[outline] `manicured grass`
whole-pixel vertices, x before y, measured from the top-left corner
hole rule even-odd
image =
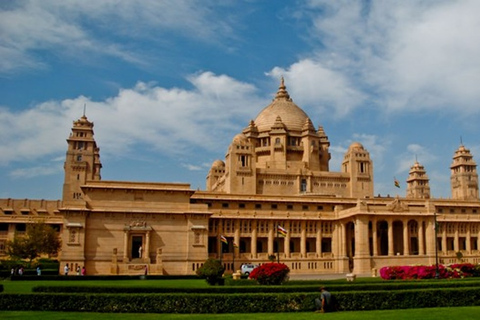
[[[33,287],[38,286],[93,286],[116,287],[166,287],[164,288],[179,287],[198,288],[209,287],[206,281],[202,279],[172,280],[139,280],[98,280],[70,281],[67,280],[63,281],[44,281],[40,280],[30,281],[15,281],[5,280],[0,282],[4,287],[4,293],[31,293]]]
[[[277,320],[302,320],[317,319],[342,320],[376,320],[380,319],[399,320],[407,320],[418,319],[427,320],[450,319],[475,320],[478,319],[480,312],[480,307],[459,307],[455,308],[440,308],[418,309],[394,310],[370,311],[340,312],[327,314],[309,313],[268,313],[246,314],[137,314],[85,313],[61,312],[6,312],[0,311],[0,317],[2,320],[9,319],[25,319],[74,320],[80,319],[85,320],[105,320],[113,318],[123,320],[128,320],[132,319],[137,320],[164,319],[171,320],[190,319],[197,320],[212,319],[216,320],[221,319],[229,320],[248,319]]]

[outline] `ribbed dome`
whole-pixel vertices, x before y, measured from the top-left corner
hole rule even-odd
[[[269,131],[276,121],[277,117],[280,117],[282,122],[285,126],[287,131],[301,131],[307,119],[309,119],[308,115],[299,107],[294,103],[292,101],[285,87],[283,77],[279,89],[272,103],[261,111],[255,119],[255,124],[257,127],[259,132]]]

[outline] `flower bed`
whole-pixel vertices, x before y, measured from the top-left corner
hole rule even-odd
[[[271,262],[273,263],[267,263],[260,266],[254,269],[250,274],[249,278],[257,280],[258,284],[269,285],[279,285],[286,280],[287,280],[288,274],[290,270],[285,264],[281,263],[277,263]]]
[[[382,279],[389,280],[394,280],[401,279],[399,280],[416,279],[432,279],[436,278],[437,269],[435,265],[430,266],[400,266],[384,267],[380,269],[380,275]],[[442,279],[455,278],[462,278],[476,276],[480,276],[480,266],[476,266],[470,263],[461,263],[463,264],[438,265],[438,278]]]

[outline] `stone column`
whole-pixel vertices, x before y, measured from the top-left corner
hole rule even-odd
[[[236,244],[238,247],[233,246],[233,253],[234,257],[239,257],[240,236],[240,221],[238,220],[235,221],[234,240],[233,239],[235,245]],[[235,272],[235,269],[234,270]]]
[[[285,238],[284,239],[284,250],[285,256],[286,258],[290,258],[291,254],[290,249],[291,231],[291,223],[292,222],[288,221],[286,223],[287,234]]]
[[[419,255],[425,255],[424,230],[423,224],[423,220],[420,220],[418,223],[418,228],[417,233],[419,245]]]
[[[447,245],[447,223],[443,223],[442,228],[442,251],[444,255],[447,255],[448,250]]]
[[[378,223],[376,218],[375,217],[372,221],[372,240],[373,252],[373,256],[376,257],[378,256],[378,240],[377,227],[377,223]]]
[[[369,245],[369,241],[368,216],[357,216],[355,222],[354,238],[355,244],[354,267],[354,273],[358,274],[371,272],[370,254]]]
[[[430,257],[434,257],[435,255],[435,251],[434,226],[434,222],[433,217],[427,221],[426,230],[426,254],[430,256]]]
[[[388,220],[387,218],[388,228],[388,256],[394,256],[394,247],[393,228],[393,219],[389,218]]]
[[[251,245],[251,258],[256,259],[257,257],[257,234],[258,230],[257,229],[257,224],[258,226],[257,220],[253,220],[252,223]]]
[[[128,241],[129,231],[125,230],[127,231],[124,231],[124,240],[123,257],[123,261],[124,263],[129,261],[128,254]]]
[[[150,231],[146,231],[145,248],[145,258],[148,262],[149,264],[150,260]]]
[[[301,222],[301,234],[300,245],[300,249],[301,257],[304,258],[306,257],[306,221],[304,220],[302,221]]]
[[[321,246],[322,242],[322,223],[321,221],[317,221],[316,224],[317,229],[316,236],[316,254],[318,258],[322,257],[322,250]]]
[[[273,254],[274,254],[274,243],[275,237],[274,222],[272,221],[268,221],[268,254],[269,256]]]
[[[408,225],[408,221],[404,221],[403,224],[403,256],[410,255],[409,248],[409,234]]]
[[[469,255],[472,253],[471,250],[471,234],[470,225],[467,225],[467,229],[466,242],[466,250]]]
[[[458,231],[459,226],[457,222],[454,226],[455,226],[454,241],[454,249],[455,253],[459,251],[460,251],[459,246],[459,229]]]

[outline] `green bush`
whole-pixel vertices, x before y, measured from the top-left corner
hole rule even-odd
[[[222,277],[224,272],[224,268],[220,260],[210,258],[196,271],[197,275],[201,277],[206,279],[207,283],[211,285],[219,284],[222,285],[224,284]]]

